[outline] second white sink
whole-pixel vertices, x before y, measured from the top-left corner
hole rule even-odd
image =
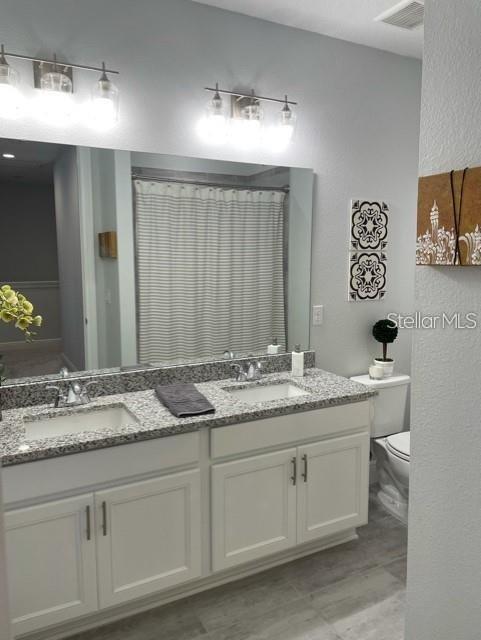
[[[127,426],[133,426],[138,424],[138,420],[124,406],[107,406],[93,409],[89,411],[79,411],[63,415],[34,419],[25,418],[24,423],[26,440],[32,440],[56,437],[71,434],[75,434],[84,431],[96,431],[110,429],[115,429]]]
[[[301,396],[309,395],[308,392],[290,383],[285,383],[253,386],[249,388],[232,389],[226,389],[229,393],[238,399],[250,403],[256,403],[293,398]]]

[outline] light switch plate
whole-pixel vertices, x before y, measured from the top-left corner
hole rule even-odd
[[[323,323],[323,305],[314,305],[312,311],[312,322],[314,326],[321,326]]]

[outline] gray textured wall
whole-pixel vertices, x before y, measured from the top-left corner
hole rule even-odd
[[[413,364],[411,493],[409,547],[407,640],[479,640],[481,624],[481,464],[480,393],[479,374],[481,347],[481,327],[475,330],[454,330],[418,331],[414,337]],[[420,154],[420,174],[425,175],[481,164],[481,103],[479,97],[481,70],[481,8],[478,0],[427,0],[426,9]],[[479,268],[417,267],[416,272],[416,308],[426,314],[481,312],[481,285]]]
[[[409,546],[407,640],[479,640],[481,624],[481,563],[480,542],[481,520],[481,447],[479,371],[481,348],[481,328],[472,331],[448,329],[416,332],[414,339],[413,361],[411,499]],[[428,0],[426,4],[425,43],[421,121],[420,174],[425,175],[481,164],[481,103],[479,99],[479,81],[481,70],[481,10],[478,0]],[[417,267],[416,272],[416,308],[424,313],[481,312],[481,285],[479,268]]]

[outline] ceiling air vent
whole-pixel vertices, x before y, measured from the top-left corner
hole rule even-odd
[[[404,29],[412,30],[423,24],[424,14],[424,2],[421,0],[404,0],[374,19],[377,21]]]

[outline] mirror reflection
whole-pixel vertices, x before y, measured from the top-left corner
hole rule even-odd
[[[57,375],[62,367],[77,371],[209,361],[235,356],[267,353],[268,346],[277,341],[279,352],[292,349],[296,343],[309,347],[310,244],[312,219],[312,170],[59,145],[3,139],[0,143],[0,267],[1,305],[0,346],[5,379]]]

